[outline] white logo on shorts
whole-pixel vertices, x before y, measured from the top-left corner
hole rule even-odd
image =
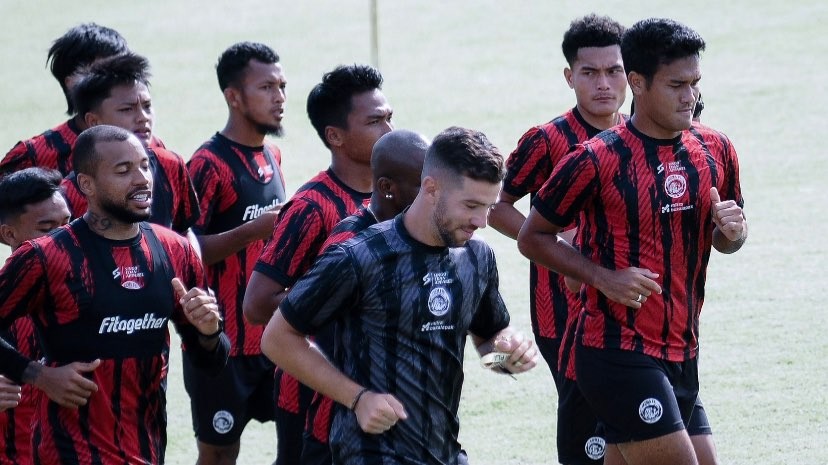
[[[234,424],[234,420],[232,415],[229,411],[221,410],[216,412],[213,418],[213,426],[216,432],[220,434],[225,434],[229,432],[232,428]]]
[[[592,460],[599,460],[604,456],[605,452],[606,445],[605,441],[602,437],[594,436],[588,439],[585,445],[585,452],[588,458]]]
[[[647,398],[639,405],[639,415],[642,420],[643,421],[648,424],[652,424],[658,422],[662,416],[663,410],[661,402],[654,398]]]
[[[430,292],[428,300],[428,305],[430,312],[434,315],[439,317],[444,315],[448,312],[451,305],[451,298],[447,290],[443,287],[435,287]]]

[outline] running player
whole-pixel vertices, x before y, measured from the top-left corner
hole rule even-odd
[[[69,211],[60,189],[61,175],[55,170],[32,167],[15,172],[0,179],[0,240],[15,250],[26,241],[42,236],[54,229],[68,223],[70,216]],[[0,436],[3,446],[0,456],[0,464],[23,464],[32,463],[32,423],[36,405],[36,391],[32,385],[26,384],[21,388],[4,377],[0,377],[0,393],[8,393],[10,384],[14,386],[19,399],[19,405],[0,414]],[[42,352],[37,344],[32,320],[28,315],[15,321],[7,331],[0,332],[0,336],[26,357],[35,360],[42,358]],[[0,407],[6,407],[5,402],[0,402]],[[1,399],[6,400],[5,394]]]
[[[132,133],[112,126],[101,125],[85,130],[78,138],[74,155],[79,185],[89,200],[89,211],[79,219],[49,235],[25,243],[14,252],[0,275],[0,324],[7,326],[20,316],[31,314],[47,359],[44,365],[30,360],[11,373],[14,381],[30,383],[44,390],[51,400],[40,399],[33,429],[35,464],[163,464],[166,441],[165,387],[169,348],[168,320],[174,323],[193,363],[205,370],[216,374],[226,362],[230,342],[222,332],[216,300],[205,291],[206,283],[200,259],[185,239],[162,227],[142,222],[149,218],[152,201],[152,179],[146,150]],[[9,360],[4,349],[2,360]]]
[[[701,74],[698,60],[706,44],[694,30],[669,19],[649,19],[638,22],[623,35],[621,50],[637,110],[631,120],[581,145],[561,161],[532,204],[533,208],[518,236],[519,248],[527,257],[585,284],[580,291],[584,307],[578,322],[575,364],[579,387],[605,428],[606,441],[617,446],[627,464],[698,464],[696,453],[685,429],[698,397],[698,318],[702,304],[706,270],[711,248],[727,254],[739,251],[747,236],[735,149],[725,135],[692,122]],[[581,254],[555,236],[563,226],[569,224],[580,214],[577,238]]]
[[[47,62],[53,75],[60,85],[67,103],[67,113],[70,119],[54,128],[30,139],[18,142],[0,162],[0,175],[35,166],[60,170],[63,177],[71,173],[71,151],[79,133],[88,127],[82,116],[77,114],[71,96],[71,92],[81,75],[82,70],[96,61],[128,51],[126,40],[116,30],[93,23],[84,23],[71,28],[63,35],[54,41],[48,52]],[[159,141],[155,140],[154,145],[164,146]]]
[[[568,65],[563,72],[567,84],[575,91],[576,106],[548,123],[530,129],[523,136],[507,161],[507,173],[498,202],[490,215],[490,222],[495,229],[515,240],[526,217],[513,204],[528,194],[533,197],[551,174],[555,166],[572,147],[623,121],[626,117],[618,112],[626,97],[626,83],[620,47],[624,27],[609,17],[591,14],[572,21],[563,38],[562,50]],[[601,463],[605,447],[602,438],[596,434],[597,421],[581,396],[574,379],[574,371],[559,365],[560,348],[566,327],[574,325],[581,305],[569,305],[570,292],[566,291],[562,276],[534,262],[530,269],[530,306],[532,326],[536,342],[551,371],[558,392],[557,447],[559,463],[567,465]],[[565,237],[571,240],[572,232],[564,232]],[[572,344],[563,348],[568,352]]]
[[[285,185],[280,169],[281,153],[277,146],[265,140],[266,135],[281,135],[285,99],[286,79],[277,54],[268,46],[259,43],[241,42],[230,47],[221,54],[216,67],[219,85],[227,104],[229,115],[225,127],[200,147],[189,161],[188,167],[199,196],[201,216],[193,229],[200,243],[211,289],[215,291],[231,345],[229,363],[217,379],[210,379],[184,359],[185,386],[191,399],[193,422],[199,453],[197,464],[234,464],[239,454],[241,434],[251,417],[261,422],[274,420],[273,375],[275,366],[261,353],[261,337],[263,328],[246,323],[241,307],[248,279],[265,243],[272,233],[279,206],[286,200]]]
[[[331,166],[301,187],[283,208],[272,236],[255,266],[245,293],[243,307],[245,317],[254,324],[266,325],[287,290],[310,268],[334,226],[369,200],[372,182],[370,163],[373,145],[383,135],[392,130],[392,109],[381,90],[382,76],[375,68],[362,65],[340,66],[323,76],[322,81],[311,90],[307,103],[308,115],[320,138],[331,153]],[[277,465],[300,463],[307,408],[314,393],[278,369],[275,382],[278,446]],[[324,454],[329,446],[324,442],[310,438],[307,446],[316,449],[308,455]],[[323,335],[316,340],[327,348],[331,335]],[[315,424],[311,418],[307,424]]]
[[[482,241],[472,236],[475,230],[486,226],[488,211],[496,200],[503,174],[503,158],[481,132],[451,127],[436,137],[426,156],[420,190],[411,207],[396,218],[371,227],[346,242],[334,244],[292,288],[264,332],[263,351],[288,372],[338,402],[331,433],[331,446],[335,464],[393,463],[456,463],[459,453],[457,412],[462,384],[464,346],[469,332],[482,356],[496,350],[508,354],[502,369],[520,373],[536,366],[536,347],[509,327],[509,316],[498,290],[498,275],[493,251]],[[328,327],[335,321],[337,349],[330,357],[306,342],[306,336]]]
[[[75,86],[73,94],[76,109],[89,127],[102,124],[113,125],[133,132],[147,149],[153,180],[153,204],[150,222],[164,226],[183,234],[195,223],[199,216],[198,200],[184,161],[180,156],[163,148],[150,146],[153,134],[154,114],[149,88],[149,64],[144,57],[131,53],[127,53],[101,60],[94,64]],[[72,172],[63,185],[73,218],[81,216],[86,210],[86,197],[81,192],[76,175]]]

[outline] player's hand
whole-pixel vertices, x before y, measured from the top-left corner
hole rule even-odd
[[[358,422],[363,431],[370,434],[382,434],[395,426],[398,421],[407,419],[407,414],[402,404],[392,395],[367,391],[359,400],[354,411],[357,417]]]
[[[494,350],[503,353],[510,354],[509,359],[499,364],[502,368],[512,373],[520,373],[528,371],[536,366],[538,357],[538,351],[533,340],[525,338],[521,333],[516,332],[510,334],[498,336],[494,342]]]
[[[0,375],[0,411],[3,411],[7,409],[16,407],[18,405],[21,398],[21,387],[2,375]]]
[[[734,200],[722,201],[716,188],[712,187],[710,190],[710,195],[712,206],[712,220],[716,226],[727,239],[734,242],[743,239],[746,231],[746,224],[742,209]]]
[[[613,301],[638,310],[652,293],[660,294],[663,290],[655,280],[659,278],[659,274],[646,269],[630,267],[622,270],[605,270],[600,280],[596,282],[596,288],[608,298]]]
[[[208,335],[214,334],[219,331],[222,318],[219,311],[216,298],[205,290],[195,287],[188,291],[179,278],[173,278],[172,285],[187,318],[196,328],[201,334]]]
[[[38,372],[35,376],[32,384],[46,394],[51,400],[64,407],[75,409],[86,404],[92,393],[98,390],[97,384],[86,378],[83,374],[94,371],[100,364],[101,360],[97,359],[90,363],[76,362],[58,367],[50,367],[39,365]]]
[[[272,235],[278,215],[284,204],[278,204],[273,208],[264,212],[258,217],[248,223],[252,229],[252,233],[255,240],[268,240]]]

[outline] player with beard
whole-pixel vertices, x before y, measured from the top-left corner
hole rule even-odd
[[[33,318],[46,359],[42,364],[3,350],[4,367],[13,362],[12,379],[41,387],[52,401],[40,400],[34,426],[35,462],[43,464],[162,464],[166,445],[166,378],[169,348],[168,320],[173,322],[194,365],[216,374],[226,362],[230,343],[223,332],[215,298],[208,294],[201,260],[187,240],[165,228],[143,222],[150,217],[152,201],[152,178],[146,150],[133,134],[117,127],[102,125],[83,131],[76,144],[74,164],[81,190],[88,199],[89,208],[83,217],[47,236],[23,244],[14,252],[0,275],[0,324],[6,326],[27,313]]]
[[[503,370],[523,373],[536,365],[536,347],[509,327],[509,316],[499,292],[494,251],[472,234],[486,225],[488,212],[496,200],[503,174],[503,158],[481,132],[451,127],[436,137],[425,157],[420,190],[410,208],[392,220],[372,226],[345,242],[334,244],[291,289],[264,332],[263,351],[288,372],[338,403],[331,431],[331,447],[335,463],[348,464],[456,463],[459,455],[457,411],[462,383],[464,345],[470,332],[481,356],[496,350],[506,354]],[[307,342],[306,337],[336,322],[337,349],[331,358]]]
[[[54,229],[68,223],[71,214],[60,191],[61,174],[55,170],[33,167],[18,171],[0,179],[0,240],[15,250],[26,241],[41,237]],[[19,464],[32,463],[32,423],[37,403],[36,391],[32,385],[26,384],[22,388],[0,375],[0,409],[15,407],[0,414],[0,435],[3,445],[0,455],[0,464]],[[26,357],[35,360],[42,358],[42,352],[37,343],[31,317],[26,316],[17,320],[5,331],[0,332],[0,336]],[[18,399],[20,405],[10,405],[11,399],[16,404]]]
[[[93,23],[85,23],[73,27],[53,42],[48,52],[47,62],[53,75],[60,85],[67,103],[67,114],[71,118],[53,129],[48,130],[37,136],[17,143],[0,162],[0,175],[9,173],[29,167],[39,167],[56,169],[65,177],[72,171],[71,154],[72,148],[80,132],[88,127],[83,117],[76,112],[71,96],[72,91],[82,75],[82,70],[96,61],[128,51],[126,40],[116,30]],[[154,137],[152,141],[152,146],[163,147],[161,141]]]
[[[150,222],[170,228],[182,234],[186,233],[199,217],[198,201],[184,161],[180,156],[168,150],[150,145],[153,136],[154,114],[149,88],[149,64],[143,56],[127,53],[99,61],[93,65],[74,88],[73,97],[76,109],[90,127],[103,124],[117,126],[134,133],[147,150],[154,181],[153,186],[153,207]],[[75,173],[69,175],[64,183],[64,189],[73,217],[81,216],[86,210],[86,197],[81,193]]]
[[[286,200],[285,186],[280,167],[281,155],[278,147],[266,140],[265,135],[281,135],[287,82],[277,54],[267,45],[242,41],[223,51],[216,67],[219,83],[229,110],[229,116],[225,127],[199,148],[187,164],[198,193],[201,215],[193,229],[200,243],[210,288],[215,291],[231,345],[229,363],[217,379],[209,379],[184,358],[185,386],[190,397],[199,454],[196,464],[234,464],[239,454],[241,434],[249,420],[273,421],[275,412],[273,393],[274,366],[261,352],[262,327],[247,323],[242,312],[242,303],[247,282],[266,240],[271,236],[280,205]]]

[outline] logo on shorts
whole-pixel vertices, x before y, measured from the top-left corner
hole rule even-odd
[[[606,445],[605,441],[602,437],[594,436],[589,438],[585,444],[585,452],[588,458],[592,460],[598,460],[602,458],[605,453]]]
[[[216,412],[213,418],[213,426],[216,432],[220,434],[225,434],[229,432],[232,428],[234,424],[234,420],[232,415],[229,411],[221,410]]]
[[[431,313],[436,316],[440,317],[448,313],[451,303],[451,298],[447,290],[443,287],[435,287],[430,292],[428,300],[428,306]]]
[[[663,408],[661,402],[654,398],[647,398],[639,405],[639,415],[642,420],[643,421],[648,424],[652,424],[658,422],[662,416],[663,412]]]

